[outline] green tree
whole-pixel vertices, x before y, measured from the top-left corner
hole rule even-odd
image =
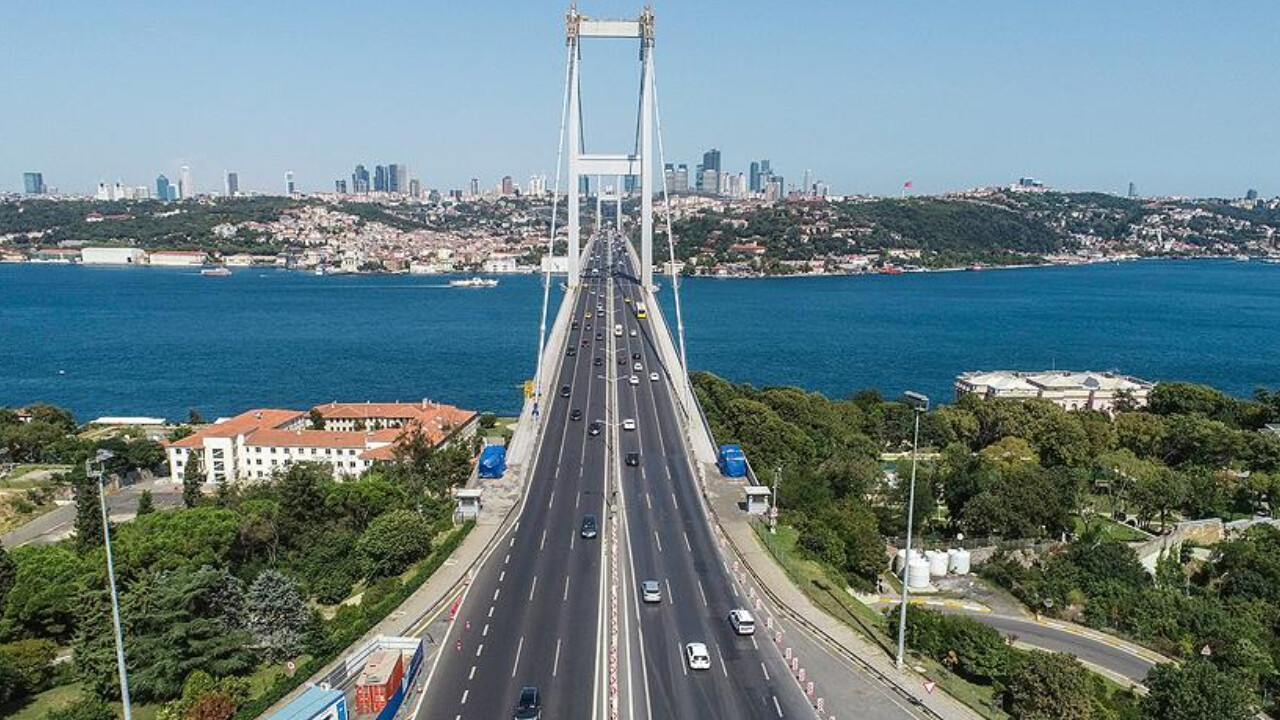
[[[18,547],[11,553],[16,567],[11,588],[4,607],[3,635],[41,637],[64,641],[70,638],[74,622],[76,596],[93,564],[92,560],[83,557],[66,543],[51,545]]]
[[[325,419],[319,408],[312,408],[308,414],[308,419],[311,429],[316,430],[325,430]]]
[[[187,424],[192,425],[201,425],[205,424],[205,420],[201,412],[195,408],[189,408]]]
[[[286,472],[275,479],[274,486],[279,498],[278,525],[285,544],[294,547],[300,547],[326,531],[332,519],[325,503],[334,484],[331,468],[326,464],[308,462],[291,465]]]
[[[41,422],[46,423],[58,429],[64,434],[70,434],[76,431],[77,427],[74,417],[69,411],[59,407],[44,403],[35,403],[27,406],[25,410],[30,417],[32,422]]]
[[[1012,716],[1021,720],[1091,720],[1097,716],[1088,672],[1075,657],[1065,653],[1047,653],[1037,651],[1026,654],[1009,677],[1005,697],[1005,708]]]
[[[6,603],[7,597],[14,583],[17,570],[16,564],[2,544],[0,544],[0,613],[2,613]]]
[[[278,662],[295,656],[300,652],[302,636],[307,622],[307,610],[304,598],[293,580],[275,570],[262,571],[250,586],[245,596],[245,606],[247,613],[246,625],[253,638],[255,645],[269,662]]]
[[[48,639],[25,639],[0,646],[0,656],[5,664],[12,669],[19,683],[18,692],[22,695],[32,695],[46,689],[52,679],[54,669],[53,664],[57,651],[57,645]]]
[[[142,516],[156,511],[152,494],[149,489],[144,489],[139,495],[136,512],[136,516]]]
[[[194,508],[200,500],[202,493],[201,489],[205,479],[202,456],[200,448],[193,448],[188,452],[186,464],[184,468],[182,481],[183,485],[182,494],[183,503],[186,508]]]
[[[1167,436],[1169,431],[1164,417],[1146,412],[1123,412],[1117,414],[1113,422],[1117,437],[1118,446],[1129,450],[1137,456],[1143,458],[1157,458],[1162,457]]]
[[[428,553],[431,545],[430,527],[422,517],[408,510],[394,510],[373,520],[357,542],[357,549],[367,576],[379,577],[397,574]]]
[[[1173,664],[1160,664],[1151,669],[1145,683],[1150,693],[1140,702],[1145,716],[1154,720],[1201,720],[1208,717],[1217,720],[1251,720],[1257,716],[1249,688],[1237,678],[1218,670],[1210,661],[1194,659],[1181,666]]]
[[[99,501],[100,487],[96,479],[85,477],[82,473],[73,480],[76,511],[74,525],[76,546],[83,552],[102,546],[104,541],[102,512]]]

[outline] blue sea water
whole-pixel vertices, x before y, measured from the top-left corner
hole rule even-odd
[[[210,418],[254,407],[301,407],[332,400],[415,400],[426,398],[501,413],[515,413],[521,401],[521,383],[533,373],[542,290],[539,276],[504,276],[496,289],[450,289],[442,278],[426,276],[317,276],[273,270],[239,269],[231,277],[211,278],[180,269],[0,265],[0,406],[44,400],[70,408],[83,420],[103,415],[156,415],[180,420],[194,407]],[[1280,387],[1280,266],[1228,261],[1149,261],[1094,266],[879,276],[743,280],[685,279],[681,287],[690,365],[741,382],[796,385],[839,397],[872,386],[890,395],[912,388],[947,401],[955,374],[972,369],[1114,369],[1152,379],[1192,379],[1244,396],[1258,386]],[[667,280],[661,296],[669,322],[676,322]]]

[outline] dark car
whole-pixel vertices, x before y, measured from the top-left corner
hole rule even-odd
[[[633,352],[632,355],[632,359],[637,361],[641,359],[641,353],[637,352]]]
[[[567,356],[576,356],[578,350],[574,347],[571,346],[567,348],[566,353]]]
[[[593,365],[598,367],[603,365],[603,358],[598,356],[593,359]]]
[[[588,539],[597,537],[598,531],[596,516],[588,514],[583,516],[580,532],[581,537]]]
[[[595,333],[595,338],[598,342],[603,340],[603,334],[599,332]]]
[[[591,436],[595,436],[600,434],[601,430],[601,425],[600,421],[592,421],[588,428],[588,434]]]
[[[581,409],[576,408],[571,410],[569,417],[570,421],[580,421],[582,417],[582,413]]]
[[[591,331],[592,327],[592,324],[588,322],[588,323],[585,324],[584,329],[586,331]]]
[[[578,329],[580,324],[579,321],[575,320],[571,322],[571,329]]]
[[[541,720],[541,700],[539,691],[536,686],[525,686],[521,691],[513,716],[514,720]]]
[[[625,355],[626,354],[620,353],[617,358],[618,364],[624,366],[628,363]]]
[[[629,452],[626,454],[625,461],[626,465],[634,467],[640,465],[640,454],[637,452]]]
[[[563,398],[567,398],[571,395],[571,390],[570,386],[566,384],[561,387],[560,392],[560,396]]]

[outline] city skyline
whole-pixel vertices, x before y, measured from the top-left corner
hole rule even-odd
[[[1280,172],[1265,161],[1280,154],[1280,140],[1262,130],[1280,116],[1280,98],[1258,91],[1280,79],[1275,47],[1265,36],[1280,8],[1252,5],[1246,14],[1188,4],[1141,4],[1121,9],[1093,1],[1070,10],[1002,2],[978,8],[816,6],[801,14],[763,4],[729,14],[724,4],[656,7],[664,35],[656,50],[665,126],[679,133],[665,160],[693,165],[707,147],[723,149],[725,168],[747,173],[750,158],[771,157],[798,182],[805,168],[815,168],[836,193],[894,194],[907,179],[923,194],[1006,183],[1021,176],[1041,177],[1052,187],[1125,193],[1131,181],[1149,195],[1237,196],[1251,187],[1270,197],[1280,192]],[[12,10],[0,43],[19,62],[7,96],[15,106],[41,109],[0,118],[0,134],[24,140],[0,149],[0,191],[22,191],[19,175],[33,170],[61,191],[90,195],[99,182],[140,185],[189,165],[197,192],[219,191],[225,168],[238,168],[242,191],[281,193],[283,173],[292,169],[302,192],[327,191],[359,157],[404,157],[425,188],[465,189],[471,176],[490,182],[551,172],[564,56],[537,39],[561,31],[561,17],[542,8],[460,10],[395,3],[370,14],[323,2],[307,15],[233,2],[215,9],[125,3],[104,7],[23,6]],[[112,88],[86,78],[81,70],[102,55],[129,62],[179,38],[190,67],[220,66],[219,74],[191,74],[179,67],[158,67],[147,79]],[[360,58],[347,59],[351,36],[383,36],[402,49],[401,72],[371,73]],[[581,7],[588,15],[634,16],[638,6],[611,0]],[[603,97],[602,72],[583,76],[584,103]],[[633,59],[588,44],[604,67]],[[54,54],[42,43],[54,30],[67,39]],[[755,62],[761,36],[778,62]],[[140,122],[179,112],[183,123]],[[262,68],[288,66],[287,82]],[[404,71],[419,86],[428,92],[407,92]],[[587,143],[618,144],[588,131]],[[480,39],[500,53],[474,51]],[[226,117],[255,118],[251,123],[226,123]],[[370,110],[395,105],[392,117]],[[238,37],[228,55],[225,38]]]

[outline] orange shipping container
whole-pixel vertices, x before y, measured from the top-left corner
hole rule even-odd
[[[357,714],[375,714],[381,711],[398,689],[403,679],[403,665],[402,654],[397,650],[382,650],[372,653],[357,682],[356,691]]]

